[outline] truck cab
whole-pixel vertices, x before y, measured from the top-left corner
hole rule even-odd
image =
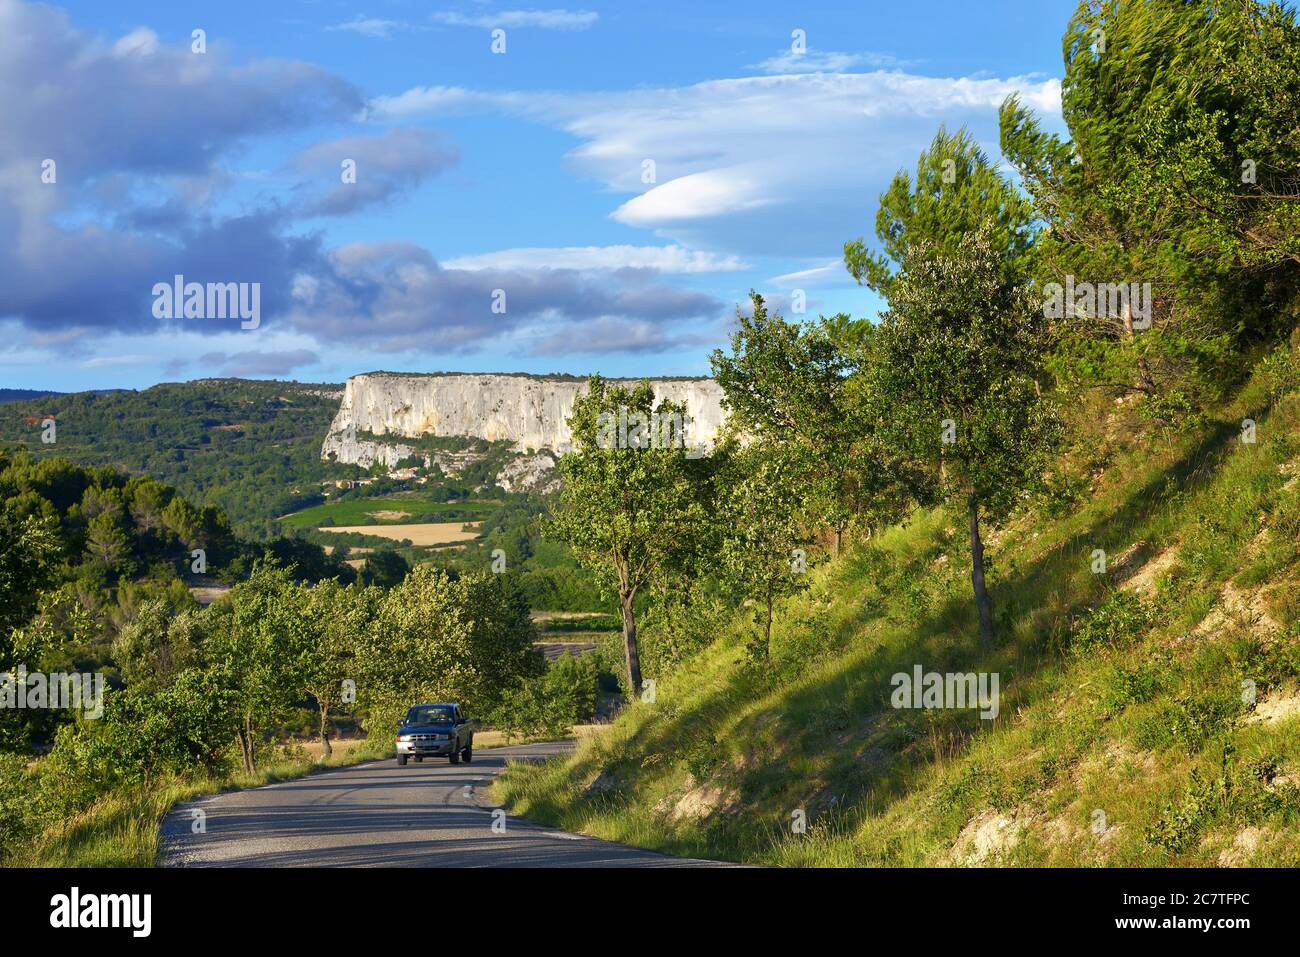
[[[412,706],[398,727],[396,741],[397,763],[403,767],[412,757],[418,764],[426,757],[447,757],[451,764],[472,760],[473,726],[457,702],[416,704]]]

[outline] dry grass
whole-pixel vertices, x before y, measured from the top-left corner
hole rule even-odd
[[[325,526],[317,529],[322,532],[341,533],[355,532],[400,541],[406,539],[414,546],[419,547],[449,544],[471,540],[477,536],[480,522],[448,522],[444,523],[423,523],[396,525]]]

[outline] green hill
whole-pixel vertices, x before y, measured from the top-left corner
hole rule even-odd
[[[814,587],[780,606],[767,665],[746,656],[754,625],[741,614],[714,643],[658,680],[654,703],[638,702],[564,763],[511,767],[495,794],[511,811],[601,837],[679,853],[777,865],[988,865],[1119,866],[1300,864],[1300,359],[1293,348],[1264,362],[1238,397],[1177,435],[1151,436],[1130,405],[1101,399],[1078,415],[1095,428],[1078,432],[1062,477],[988,542],[998,639],[989,653],[979,651],[963,518],[926,510],[816,570]],[[922,671],[997,674],[1001,698],[996,718],[982,719],[976,709],[894,708],[892,677]],[[1092,571],[1098,548],[1108,555],[1104,574]],[[1243,441],[1244,419],[1256,422],[1254,443]]]
[[[217,505],[243,531],[263,537],[274,533],[269,519],[320,502],[320,481],[364,475],[360,468],[320,461],[320,444],[338,407],[341,386],[233,379],[206,379],[183,383],[165,383],[143,390],[57,394],[0,405],[0,447],[23,448],[36,457],[62,457],[85,466],[111,466],[135,475],[149,475],[172,486],[199,505]],[[56,442],[44,444],[40,422],[52,415],[57,423]]]

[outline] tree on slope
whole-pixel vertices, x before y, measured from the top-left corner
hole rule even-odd
[[[559,505],[547,527],[548,535],[571,546],[580,561],[597,572],[606,586],[617,595],[622,621],[630,693],[636,694],[642,687],[634,602],[662,565],[678,553],[677,540],[708,520],[703,493],[708,484],[697,480],[697,460],[688,459],[688,451],[672,424],[685,425],[685,409],[665,401],[655,407],[653,389],[647,381],[630,389],[593,375],[585,392],[576,399],[569,421],[575,448],[558,462],[564,482]]]
[[[1060,429],[1052,410],[1040,394],[1047,322],[1028,288],[1008,275],[1003,251],[993,231],[979,231],[961,240],[951,251],[922,245],[909,247],[907,265],[891,284],[889,310],[882,317],[877,361],[871,373],[873,390],[883,412],[887,410],[897,445],[937,471],[938,499],[965,506],[969,530],[973,588],[978,614],[981,645],[988,648],[992,640],[992,607],[986,586],[981,521],[1002,519],[1037,478]]]
[[[806,547],[809,542],[805,498],[799,487],[804,472],[795,460],[801,450],[792,446],[755,443],[732,452],[721,474],[719,511],[722,522],[722,546],[718,555],[723,577],[739,596],[755,604],[755,620],[763,634],[758,656],[766,660],[770,654],[772,620],[775,602],[806,587]]]
[[[853,397],[854,356],[836,341],[849,321],[845,315],[810,323],[793,323],[770,311],[762,296],[751,292],[751,315],[737,314],[739,330],[733,335],[730,354],[716,349],[711,356],[712,371],[724,393],[726,406],[736,430],[773,447],[784,444],[799,451],[784,457],[789,487],[803,492],[805,512],[832,532],[835,554],[839,552],[844,532],[855,520],[876,510],[898,486],[898,463],[891,460],[888,448],[878,442],[874,425]]]
[[[1140,3],[1080,3],[1063,37],[1062,113],[1069,130],[1068,140],[1043,131],[1032,113],[1014,96],[1001,109],[1001,149],[1018,172],[1044,228],[1038,250],[1042,282],[1150,283],[1149,311],[1135,324],[1130,310],[1071,309],[1056,366],[1072,380],[1152,396],[1178,391],[1212,398],[1229,378],[1225,372],[1236,348],[1290,331],[1278,326],[1300,288],[1300,34],[1293,10],[1248,0],[1156,0]]]
[[[848,270],[858,282],[888,297],[898,270],[906,268],[910,250],[923,244],[933,251],[955,252],[969,232],[987,230],[991,244],[1001,251],[1004,269],[1014,272],[1026,271],[1034,250],[1034,213],[1030,203],[1001,176],[964,128],[950,135],[942,126],[927,149],[920,153],[914,177],[900,169],[880,198],[875,231],[883,253],[872,253],[862,238],[845,243],[843,256]]]

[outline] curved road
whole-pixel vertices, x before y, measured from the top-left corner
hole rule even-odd
[[[453,765],[437,758],[399,768],[393,759],[368,762],[257,788],[206,797],[174,808],[164,821],[161,833],[164,866],[285,867],[299,866],[522,867],[606,866],[629,867],[715,866],[715,862],[677,858],[556,830],[496,811],[484,791],[509,758],[541,760],[566,752],[573,744],[564,742],[476,750],[473,763]],[[205,821],[206,831],[194,834],[195,818]]]

